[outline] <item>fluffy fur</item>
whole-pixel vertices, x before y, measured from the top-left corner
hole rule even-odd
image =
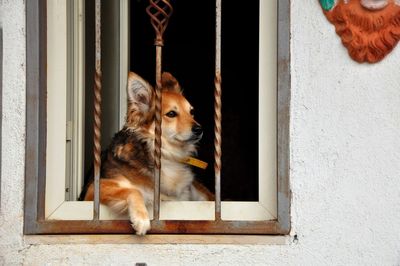
[[[154,95],[152,86],[132,71],[129,75],[128,90],[128,109],[124,128],[115,135],[108,149],[102,168],[100,183],[100,202],[110,207],[117,212],[128,212],[133,227],[137,235],[144,235],[150,228],[150,223],[148,211],[153,204],[154,170],[153,160],[154,138]],[[182,162],[186,158],[196,153],[196,143],[202,138],[202,131],[200,125],[194,120],[192,107],[182,94],[179,84],[175,78],[169,73],[162,73],[162,156],[161,161],[162,165],[161,174],[161,200],[213,200],[213,195],[204,187],[195,181],[191,168]],[[93,185],[91,182],[81,197],[85,200],[93,200]]]

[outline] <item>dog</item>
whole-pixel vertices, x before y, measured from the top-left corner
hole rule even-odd
[[[109,147],[104,155],[105,156],[102,166],[100,182],[100,202],[108,206],[113,210],[120,213],[127,211],[133,228],[137,235],[144,235],[151,229],[148,210],[152,206],[154,198],[154,157],[155,121],[155,94],[151,85],[137,74],[130,71],[128,81],[128,106],[125,124],[122,130],[115,134]],[[202,201],[213,200],[213,195],[201,184],[195,181],[194,175],[190,166],[183,162],[196,154],[197,145],[203,134],[202,127],[195,120],[193,114],[193,108],[183,95],[178,81],[169,72],[163,72],[162,77],[162,140],[161,159],[160,196],[161,200],[188,201]],[[92,201],[94,197],[93,180],[80,195],[83,200]]]

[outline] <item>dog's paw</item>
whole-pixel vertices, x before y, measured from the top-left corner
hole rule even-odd
[[[148,217],[139,217],[142,215],[139,215],[131,219],[132,226],[134,230],[135,230],[137,235],[145,235],[148,230],[150,230],[151,226],[150,225],[150,221]]]

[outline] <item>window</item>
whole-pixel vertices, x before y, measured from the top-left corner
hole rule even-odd
[[[225,125],[233,125],[237,116],[234,98],[243,93],[250,94],[244,87],[236,88],[236,83],[248,85],[237,76],[242,73],[252,76],[246,78],[258,92],[249,97],[245,115],[253,114],[257,119],[246,138],[251,140],[252,150],[229,150],[229,146],[222,146],[228,156],[234,152],[240,155],[223,158],[222,197],[222,221],[214,222],[214,202],[161,202],[160,221],[153,221],[152,233],[188,233],[281,234],[288,233],[290,227],[289,216],[288,154],[289,102],[289,1],[279,1],[279,6],[273,1],[253,1],[240,9],[250,12],[258,9],[259,16],[252,14],[253,19],[240,22],[246,26],[258,28],[252,36],[245,27],[232,26],[238,6],[227,2],[222,2],[222,66],[224,102],[228,108],[223,111],[227,143],[238,138],[234,133],[239,129],[232,126],[232,135]],[[76,201],[90,157],[86,153],[92,134],[84,127],[91,119],[89,94],[85,95],[84,91],[91,91],[90,57],[87,53],[93,45],[90,35],[90,1],[49,1],[38,0],[27,3],[27,36],[28,40],[27,61],[27,143],[25,209],[25,234],[66,233],[131,233],[132,229],[125,217],[116,215],[103,206],[100,211],[101,220],[94,225],[92,221],[93,203]],[[102,34],[111,34],[104,45],[118,52],[104,56],[103,81],[107,101],[103,108],[114,108],[105,119],[110,131],[104,133],[112,135],[122,124],[124,112],[126,76],[129,69],[150,75],[154,70],[147,71],[146,59],[138,46],[143,45],[136,36],[140,36],[140,7],[147,1],[131,1],[121,0],[104,3],[103,21],[109,19]],[[199,51],[192,61],[185,61],[185,56],[174,58],[175,51],[188,51],[191,39],[187,37],[188,43],[170,41],[170,52],[166,51],[164,60],[169,68],[192,80],[200,72],[206,82],[213,82],[212,66],[208,68],[207,57],[204,62],[199,59],[204,56],[199,49],[203,49],[207,54],[209,41],[195,43],[190,48]],[[212,124],[212,102],[198,95],[207,93],[212,96],[212,90],[202,93],[198,83],[193,90],[185,92],[197,109],[205,114],[203,124]],[[184,14],[191,3],[179,4],[181,17],[170,23],[171,39],[180,38],[179,19],[185,21],[191,17]],[[207,33],[199,32],[203,29],[194,23],[193,27],[205,41],[215,34],[215,24],[209,19],[203,21]],[[231,193],[242,188],[233,181],[229,184],[229,176],[234,177],[233,180],[251,180],[247,194]],[[215,1],[210,1],[209,5],[202,5],[202,12],[210,12],[208,16],[215,16]],[[245,35],[249,46],[237,48],[235,38]],[[241,162],[253,173],[243,177],[242,168],[233,168]],[[239,70],[229,67],[236,65],[232,58],[249,64]],[[206,138],[204,150],[199,152],[206,157],[211,157]],[[234,58],[234,52],[241,49],[243,59]],[[207,141],[212,142],[212,126]],[[276,44],[276,28],[278,28],[278,48]],[[185,72],[189,63],[191,67],[190,72]],[[103,136],[103,148],[107,143]]]

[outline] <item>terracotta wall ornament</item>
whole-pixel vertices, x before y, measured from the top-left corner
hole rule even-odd
[[[356,61],[360,63],[366,62],[375,63],[383,59],[396,45],[400,38],[400,0],[319,0],[321,5],[328,20],[335,26],[337,34],[341,37],[342,42],[347,49],[351,57]]]

